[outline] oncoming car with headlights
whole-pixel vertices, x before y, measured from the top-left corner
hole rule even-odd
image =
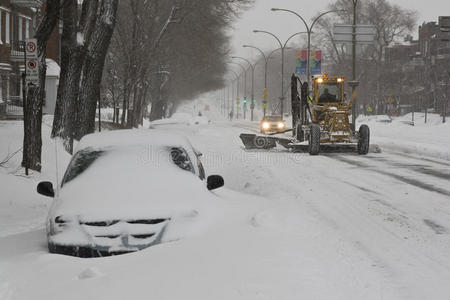
[[[265,116],[262,120],[260,124],[260,129],[261,133],[282,132],[286,130],[286,123],[282,118],[281,116]]]
[[[54,198],[47,219],[47,236],[49,252],[84,257],[107,256],[137,251],[163,242],[177,240],[190,234],[204,220],[210,204],[216,196],[208,191],[223,186],[224,182],[221,176],[213,175],[206,178],[200,159],[201,154],[192,147],[188,140],[181,136],[156,130],[121,130],[87,135],[80,141],[63,177],[60,187],[53,188],[52,182],[40,182],[37,189],[40,194]]]

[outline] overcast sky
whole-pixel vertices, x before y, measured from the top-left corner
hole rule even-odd
[[[271,37],[260,33],[256,34],[252,32],[255,29],[266,30],[278,35],[282,41],[288,38],[291,34],[305,30],[304,26],[298,18],[291,14],[284,12],[270,12],[271,7],[285,8],[296,11],[309,21],[315,15],[319,12],[326,10],[327,5],[334,1],[328,0],[256,0],[254,7],[245,12],[235,24],[232,33],[232,45],[234,50],[234,54],[250,58],[256,56],[256,52],[242,47],[243,44],[248,44],[256,46],[266,50],[278,48],[276,40]],[[419,16],[418,25],[426,21],[437,21],[439,15],[450,15],[450,0],[390,0],[390,2],[406,8],[418,10]],[[413,35],[417,36],[416,31]]]

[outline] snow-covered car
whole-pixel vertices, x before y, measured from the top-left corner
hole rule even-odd
[[[107,256],[137,251],[162,242],[175,240],[185,236],[191,225],[195,228],[195,223],[215,196],[209,191],[223,186],[224,182],[220,175],[210,175],[204,184],[205,173],[200,160],[200,155],[185,138],[168,132],[155,130],[123,130],[87,135],[80,141],[63,177],[60,187],[54,189],[51,182],[38,183],[37,192],[46,196],[54,197],[47,220],[48,247],[50,252],[84,257]]]
[[[282,118],[281,116],[273,115],[271,116],[265,116],[261,121],[260,125],[260,129],[261,133],[281,132],[286,130],[286,123]]]

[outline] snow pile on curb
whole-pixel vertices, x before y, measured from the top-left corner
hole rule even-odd
[[[386,116],[360,116],[357,120],[358,124],[367,124],[371,130],[371,143],[379,145],[383,150],[393,151],[416,155],[436,158],[446,160],[450,160],[450,123],[442,123],[442,118],[437,114],[428,114],[426,124],[424,113],[414,113],[414,121],[411,113],[399,117],[395,117],[391,119]]]

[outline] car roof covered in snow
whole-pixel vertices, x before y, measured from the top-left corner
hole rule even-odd
[[[183,136],[166,131],[153,129],[152,130],[146,129],[131,129],[129,130],[103,131],[103,132],[90,134],[83,137],[77,145],[75,152],[87,148],[100,148],[111,147],[134,146],[176,146],[186,148],[191,148],[189,141]]]

